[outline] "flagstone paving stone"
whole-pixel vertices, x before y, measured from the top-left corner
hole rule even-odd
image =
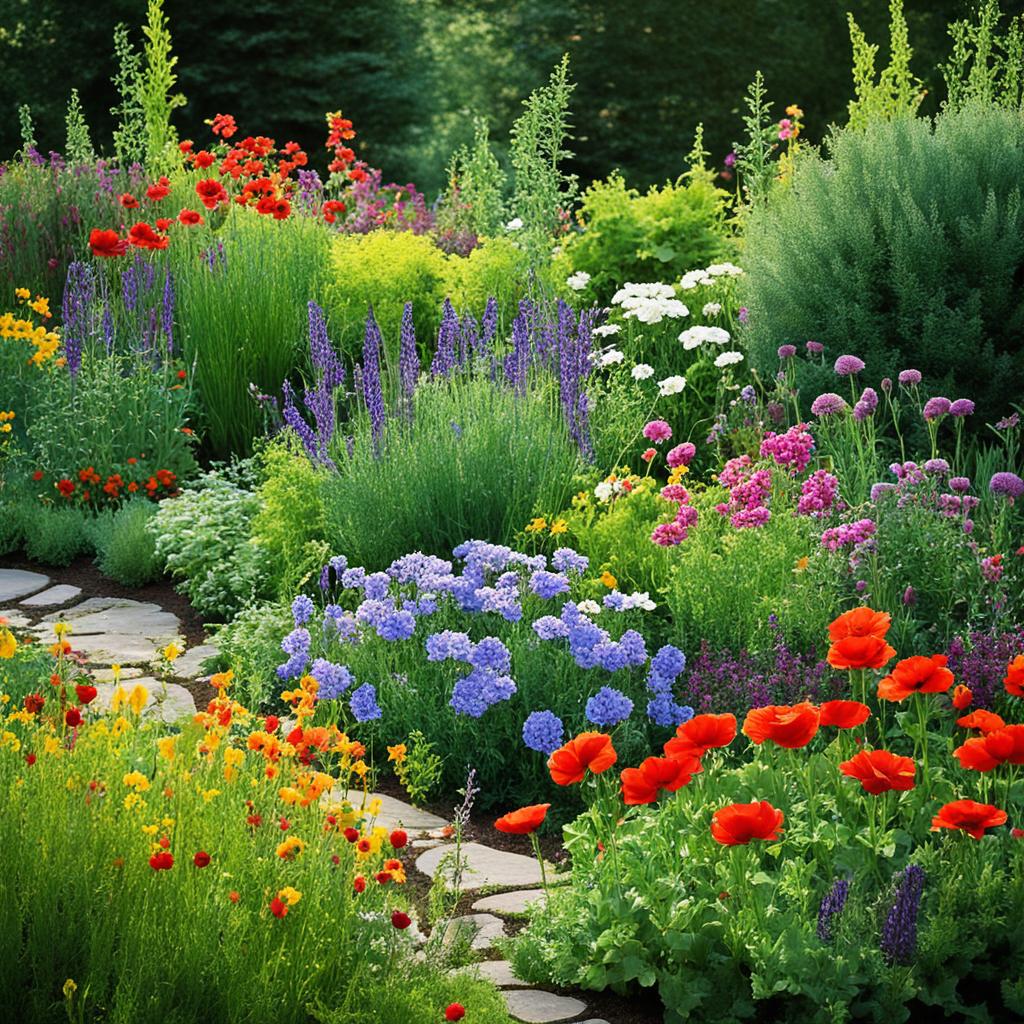
[[[219,654],[219,649],[211,644],[201,644],[187,650],[173,662],[173,674],[180,678],[195,679],[203,674],[203,662]]]
[[[481,844],[469,842],[463,844],[461,849],[465,864],[461,885],[463,890],[478,889],[485,886],[538,886],[542,881],[539,865],[535,859],[523,855],[496,850]],[[443,846],[426,851],[417,858],[416,867],[430,877],[434,878],[442,858],[455,847]]]
[[[44,574],[18,569],[0,569],[0,602],[15,601],[41,590],[50,584],[50,578]]]
[[[42,608],[68,604],[80,596],[82,592],[80,587],[68,584],[58,584],[47,588],[43,591],[25,599],[20,602],[23,607],[34,608]]]
[[[471,948],[478,951],[488,949],[495,940],[506,936],[505,926],[501,919],[491,914],[470,914],[454,918],[448,922],[441,941],[446,945],[456,941],[462,932],[472,932]]]
[[[413,837],[418,837],[445,826],[445,821],[436,815],[413,806],[392,796],[370,792],[365,798],[366,807],[375,799],[381,800],[381,809],[375,821],[377,825],[388,829],[403,828]],[[347,799],[356,810],[364,806],[364,796],[361,790],[348,790],[334,789],[327,798],[328,802],[340,802]]]
[[[36,633],[51,633],[53,623],[63,620],[72,626],[73,635],[112,634],[133,634],[153,640],[168,642],[179,635],[181,627],[177,617],[154,603],[124,598],[95,597],[86,600],[66,611],[53,612],[45,616],[35,628]]]
[[[150,677],[143,677],[131,680],[121,688],[129,693],[137,685],[143,685],[149,692],[149,699],[141,714],[145,718],[158,718],[169,724],[196,714],[196,707],[192,695],[182,686],[172,683],[167,684],[165,695],[162,683]],[[109,711],[116,686],[113,682],[99,682],[95,684],[98,691],[95,706],[102,712]]]
[[[486,896],[473,903],[472,910],[477,911],[504,914],[524,914],[528,904],[541,902],[547,898],[543,889],[523,889]]]
[[[559,995],[536,989],[511,989],[504,992],[510,1014],[515,1018],[528,1024],[555,1024],[553,1022],[570,1021],[586,1011],[586,1004],[580,1000],[573,997]]]
[[[509,962],[501,960],[485,961],[473,965],[482,977],[490,981],[498,987],[504,988],[513,987],[521,987],[526,984],[516,977]]]

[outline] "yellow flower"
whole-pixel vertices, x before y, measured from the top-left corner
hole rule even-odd
[[[400,764],[405,761],[407,754],[407,749],[405,743],[401,743],[396,745],[387,747],[388,755],[388,760]]]
[[[207,789],[200,792],[205,803],[210,803],[215,798],[220,795],[221,791],[217,789]]]
[[[147,776],[136,770],[132,772],[125,774],[122,781],[125,786],[132,787],[138,792],[144,792],[150,788],[150,782]]]
[[[121,665],[117,663],[113,663],[111,666],[111,670],[114,682],[118,683],[120,679],[121,669]]]
[[[13,752],[17,752],[21,749],[21,744],[19,739],[15,733],[8,731],[4,731],[0,737],[0,745],[11,748]]]
[[[563,534],[567,532],[567,523],[565,519],[559,519],[552,522],[550,526],[550,533],[553,535]]]
[[[305,842],[296,836],[290,836],[278,845],[276,849],[276,855],[280,858],[286,860],[292,860],[303,852],[305,848]]]
[[[181,655],[182,651],[175,642],[171,642],[161,652],[166,660],[171,663],[172,663]]]
[[[540,532],[546,529],[547,525],[546,519],[543,517],[535,517],[525,528],[525,532],[532,533]]]
[[[618,584],[616,577],[610,572],[610,571],[604,570],[599,578],[601,583],[606,587],[610,589],[616,589]]]
[[[8,660],[14,657],[17,647],[17,642],[14,636],[7,628],[0,629],[0,659]]]
[[[226,689],[234,678],[233,670],[230,669],[225,672],[217,673],[211,676],[210,680],[210,684],[218,690]]]
[[[44,752],[47,754],[54,755],[59,751],[60,747],[59,740],[55,737],[46,737],[44,744]]]
[[[126,810],[131,810],[137,807],[140,811],[145,808],[146,803],[139,793],[135,792],[131,792],[124,797],[123,805]]]
[[[141,684],[137,684],[131,692],[128,698],[128,702],[135,715],[139,716],[149,699],[149,691]]]
[[[293,805],[297,803],[301,800],[301,795],[294,787],[282,787],[278,793],[279,799],[287,805]]]
[[[278,898],[292,907],[301,900],[303,894],[292,887],[288,886],[278,891]]]
[[[167,761],[174,761],[176,750],[177,734],[170,736],[162,737],[157,740],[157,744],[160,755]]]
[[[62,991],[65,999],[70,1001],[77,990],[78,986],[73,979],[68,978],[63,985]],[[23,291],[25,289],[19,289],[19,291]]]
[[[120,716],[114,721],[111,732],[115,737],[119,736],[131,730],[132,727],[130,722],[122,716]]]
[[[365,778],[369,770],[369,766],[361,759],[352,764],[352,771],[361,778]]]
[[[60,621],[54,624],[54,633],[58,638],[62,638],[67,634],[71,633],[72,631],[70,624]]]
[[[128,698],[127,691],[119,685],[117,685],[112,695],[111,702],[111,710],[115,713],[119,712],[127,702]]]
[[[20,287],[15,290],[15,297],[20,300],[25,300],[30,298],[31,294],[30,290],[24,287]]]
[[[380,798],[373,798],[367,807],[367,812],[371,817],[375,818],[380,814],[382,807],[382,802]]]
[[[794,573],[802,573],[808,568],[809,562],[809,556],[804,556],[798,559],[793,570]]]
[[[45,318],[51,317],[51,312],[49,308],[49,299],[40,296],[29,304],[29,308]]]
[[[152,825],[146,825],[142,826],[143,833],[149,836],[152,836],[156,834],[158,830],[158,826],[154,824]]]

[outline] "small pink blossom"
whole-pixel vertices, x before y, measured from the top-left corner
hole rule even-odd
[[[643,429],[643,436],[657,445],[671,438],[672,434],[671,428],[667,422],[663,420],[655,420],[646,424]]]

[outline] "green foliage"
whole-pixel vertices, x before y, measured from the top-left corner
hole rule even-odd
[[[907,119],[871,125],[862,132],[838,134],[829,161],[810,155],[798,162],[791,187],[751,217],[744,258],[747,275],[743,301],[752,310],[749,329],[752,363],[766,380],[777,370],[776,349],[782,344],[813,337],[826,345],[827,363],[817,368],[803,367],[800,381],[806,401],[835,386],[830,362],[841,353],[853,352],[864,359],[873,378],[892,377],[906,365],[919,369],[940,388],[975,398],[980,423],[1005,413],[1006,395],[1018,392],[1024,382],[1024,353],[1018,343],[1024,329],[1024,298],[1017,284],[1024,265],[1024,207],[1020,201],[1024,178],[1024,123],[1017,114],[996,108],[972,106],[928,121]]]
[[[90,540],[96,551],[96,564],[105,575],[126,586],[139,587],[160,577],[161,569],[156,553],[156,544],[153,531],[147,527],[159,511],[155,503],[136,497],[114,511],[98,517],[89,527]]]
[[[141,57],[131,42],[127,26],[120,22],[114,29],[114,44],[116,67],[112,80],[119,97],[119,103],[110,109],[111,116],[118,119],[113,131],[114,148],[119,163],[125,167],[143,160],[146,154],[147,136],[146,112],[141,102],[143,77]]]
[[[1024,15],[1012,18],[1004,36],[997,33],[997,26],[1002,17],[999,0],[982,0],[976,11],[976,21],[961,19],[949,25],[949,33],[953,40],[953,51],[948,62],[941,66],[947,89],[947,106],[957,109],[973,102],[994,103],[1012,109],[1019,109],[1024,101]]]
[[[89,515],[83,509],[44,506],[33,508],[26,505],[20,508],[25,552],[28,558],[41,564],[62,567],[70,564],[74,559],[90,550],[90,543],[88,531]]]
[[[68,162],[73,165],[84,164],[94,159],[95,155],[90,138],[89,131],[81,105],[77,89],[73,88],[71,92],[66,115],[66,133],[65,156]]]
[[[463,145],[453,153],[448,169],[449,199],[466,205],[465,221],[468,228],[477,235],[486,236],[494,235],[502,229],[505,217],[504,195],[507,183],[505,174],[491,149],[488,124],[485,118],[477,117],[473,121],[474,129],[473,141],[469,146]]]
[[[18,108],[18,115],[21,137],[21,155],[26,158],[29,149],[36,148],[37,144],[33,122],[31,109],[28,104],[21,104]]]
[[[457,312],[468,311],[479,317],[492,295],[498,302],[499,314],[508,319],[513,317],[519,300],[527,289],[530,271],[528,254],[511,239],[505,237],[485,238],[465,257],[449,256],[446,269],[449,293]]]
[[[285,658],[280,646],[281,639],[294,626],[289,602],[266,602],[246,605],[230,620],[215,630],[212,638],[220,650],[221,660],[234,671],[233,687],[241,699],[253,708],[272,707],[282,685],[275,671]]]
[[[759,69],[746,91],[745,100],[747,113],[742,117],[747,136],[743,142],[733,144],[737,157],[736,166],[746,207],[750,208],[768,197],[776,168],[771,161],[771,155],[777,144],[777,128],[770,120],[771,104],[766,97],[766,90],[762,73]]]
[[[521,239],[535,264],[546,263],[553,238],[560,229],[562,219],[571,209],[577,193],[577,177],[562,170],[562,162],[572,158],[572,152],[565,148],[571,136],[569,100],[574,87],[568,76],[569,59],[566,53],[552,72],[548,84],[534,90],[524,102],[525,109],[512,127],[511,161],[514,172],[513,214],[523,221]]]
[[[178,79],[174,70],[178,58],[172,54],[169,24],[163,8],[164,0],[148,0],[147,19],[142,31],[146,39],[144,47],[145,68],[139,81],[139,103],[144,113],[146,141],[146,164],[150,172],[172,169],[176,165],[178,154],[173,151],[177,141],[177,134],[171,124],[173,110],[186,104],[185,96],[171,93]]]
[[[911,74],[910,63],[913,53],[909,41],[907,24],[903,9],[903,0],[889,0],[890,18],[890,62],[878,75],[877,82],[875,61],[879,48],[877,44],[870,44],[850,13],[848,18],[853,56],[853,74],[855,98],[849,105],[849,127],[853,130],[862,130],[875,121],[887,121],[914,116],[923,98],[921,83]]]
[[[413,730],[406,741],[407,750],[403,758],[396,759],[394,766],[395,773],[400,782],[414,804],[426,799],[435,790],[442,777],[442,759],[435,751],[434,746],[420,730]]]
[[[263,555],[250,540],[251,521],[260,507],[256,495],[213,471],[201,476],[177,497],[160,503],[158,513],[148,527],[155,536],[156,557],[167,572],[179,581],[178,588],[187,595],[197,612],[213,622],[226,622],[241,608],[263,592],[266,570]]]

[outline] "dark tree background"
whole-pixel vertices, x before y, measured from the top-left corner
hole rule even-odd
[[[641,185],[678,176],[698,122],[705,126],[705,144],[718,164],[740,133],[744,91],[758,68],[763,72],[776,117],[791,102],[804,108],[809,137],[820,138],[832,121],[842,120],[852,92],[846,11],[851,11],[870,40],[883,44],[879,62],[884,62],[888,32],[888,0],[538,0],[317,0],[285,8],[269,0],[165,0],[179,65],[179,88],[189,101],[174,117],[182,138],[208,139],[203,120],[218,112],[233,113],[243,132],[299,141],[323,165],[324,111],[341,108],[355,123],[361,156],[384,169],[386,179],[414,181],[430,193],[440,188],[451,149],[469,138],[473,114],[486,116],[500,151],[525,94],[544,80],[561,53],[569,51],[574,80],[575,170],[585,182],[620,167],[631,184]],[[109,148],[113,27],[126,21],[139,45],[146,0],[0,0],[0,154],[19,148],[17,106],[30,103],[41,150],[64,148],[64,109],[72,86],[78,87],[97,148]],[[937,110],[944,84],[936,66],[950,52],[946,23],[969,13],[969,0],[905,0],[916,73],[928,90],[924,110]],[[1002,0],[1005,13],[1022,13],[1024,0]]]

